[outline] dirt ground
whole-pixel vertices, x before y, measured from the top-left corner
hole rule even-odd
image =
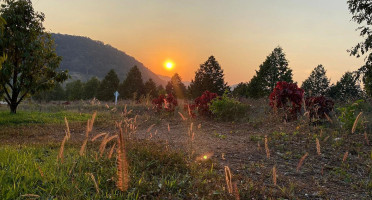
[[[248,193],[254,189],[261,190],[260,198],[265,198],[265,194],[278,195],[288,199],[371,199],[372,178],[371,166],[372,162],[371,147],[365,143],[363,136],[357,134],[346,138],[336,133],[331,125],[319,127],[314,127],[303,121],[297,121],[289,123],[280,122],[270,115],[265,116],[262,111],[259,117],[241,122],[217,122],[211,119],[204,119],[184,120],[178,115],[168,117],[143,115],[138,118],[138,127],[136,133],[132,135],[130,139],[143,140],[148,140],[161,143],[174,149],[186,152],[192,158],[198,160],[206,155],[207,159],[211,158],[216,161],[222,174],[224,166],[229,166],[232,171],[234,181],[237,181],[239,189]],[[58,143],[64,138],[65,124],[55,125],[37,125],[10,127],[2,127],[0,131],[0,140],[2,144],[35,144]],[[79,143],[83,141],[85,136],[85,123],[70,123],[72,143]],[[91,136],[104,132],[112,134],[117,133],[113,121],[106,121],[101,123],[97,122]],[[309,153],[299,171],[296,170],[299,161],[305,153]],[[273,185],[272,170],[275,165],[277,176],[277,185]],[[321,149],[321,155],[317,153],[315,138],[319,138]],[[265,148],[265,135],[268,139],[268,148],[271,155],[268,159]],[[344,163],[343,158],[347,151],[349,155]],[[343,141],[342,145],[338,145],[339,140]]]

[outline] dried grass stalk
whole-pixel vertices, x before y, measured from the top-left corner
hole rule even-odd
[[[97,192],[98,194],[99,192],[99,188],[95,178],[93,174],[91,173],[87,173],[91,178],[94,184],[95,188]]]
[[[39,165],[36,165],[41,176],[42,177],[44,177],[44,174],[42,170]]]
[[[99,138],[107,134],[108,133],[101,133],[97,135],[90,140],[93,142]]]
[[[304,161],[308,155],[307,151],[305,154],[300,160],[297,166],[297,172],[298,172],[303,164]]]
[[[225,166],[224,168],[225,172],[225,176],[227,187],[227,189],[229,194],[232,194],[233,190],[232,183],[232,177],[230,169],[228,166]]]
[[[194,131],[193,130],[193,122],[191,122],[190,127],[190,132]]]
[[[170,126],[168,122],[168,132],[170,132]]]
[[[101,143],[99,148],[100,156],[101,158],[103,154],[106,147],[108,136],[108,134],[106,135],[105,136]]]
[[[147,133],[149,133],[155,125],[156,124],[152,124],[147,130]]]
[[[116,145],[116,143],[114,143],[114,144],[111,148],[108,155],[108,159],[111,159],[115,149]]]
[[[69,136],[65,135],[63,140],[62,141],[59,153],[57,159],[58,161],[58,158],[61,162],[62,164],[64,160],[64,150],[65,142],[67,141],[68,137]]]
[[[347,152],[349,151],[345,152],[344,156],[343,157],[343,162],[342,160],[343,164],[345,162],[347,158],[349,153]]]
[[[79,155],[82,156],[84,155],[85,150],[88,140],[87,139],[85,140],[84,141],[79,152]]]
[[[202,125],[200,123],[198,126],[198,129],[201,129]]]
[[[178,112],[178,113],[181,117],[183,121],[186,121],[188,119],[184,117],[182,113]]]
[[[333,120],[325,113],[324,114],[325,116],[328,121],[332,124],[333,124]]]
[[[276,166],[274,166],[272,170],[272,174],[273,178],[272,176],[273,180],[273,183],[276,187],[277,183],[277,173]]]
[[[68,136],[68,140],[71,136],[69,125],[66,116],[64,119],[66,127],[66,135]]]
[[[234,182],[233,187],[235,200],[240,200],[239,190],[238,189],[237,182]]]
[[[264,138],[265,142],[265,147],[267,158],[270,158],[270,151],[268,146],[268,142],[267,135],[265,135],[265,140]]]
[[[360,112],[356,118],[353,125],[352,130],[352,131],[350,132],[355,133],[355,131],[357,127],[357,125],[361,115],[362,115],[362,112]]]
[[[367,145],[369,145],[369,141],[368,136],[366,130],[364,133],[364,138],[366,142]]]
[[[319,140],[320,139],[316,138],[316,144],[317,154],[320,155],[321,155],[320,144]]]
[[[119,136],[117,142],[118,146],[117,157],[117,171],[118,179],[116,184],[119,189],[124,192],[125,191],[127,191],[129,186],[129,177],[128,164],[126,154],[124,137],[123,132],[121,127],[119,127]]]

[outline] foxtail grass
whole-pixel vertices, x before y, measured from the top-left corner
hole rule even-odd
[[[232,181],[232,177],[230,169],[228,166],[226,166],[224,167],[225,173],[225,177],[227,188],[229,194],[232,194],[233,192]]]
[[[362,112],[360,112],[356,118],[353,125],[351,133],[353,133],[351,134],[355,133],[358,123],[359,120],[361,115],[362,115]]]
[[[307,151],[305,154],[300,160],[297,166],[297,170],[296,168],[297,172],[299,172],[300,169],[304,162],[304,161],[308,155]]]

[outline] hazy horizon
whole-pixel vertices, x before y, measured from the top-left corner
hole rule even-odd
[[[225,2],[208,0],[202,1],[169,0],[149,1],[140,0],[136,1],[124,1],[112,0],[105,4],[101,1],[95,0],[68,1],[48,0],[38,0],[33,2],[36,11],[44,13],[46,18],[44,25],[48,31],[65,34],[85,36],[104,42],[134,57],[155,73],[161,75],[170,76],[177,72],[186,81],[193,79],[194,73],[202,63],[206,61],[210,55],[214,55],[225,72],[225,79],[230,85],[249,81],[262,63],[275,47],[279,46],[283,48],[294,75],[294,80],[300,84],[318,64],[323,64],[332,83],[336,82],[344,72],[357,70],[363,63],[363,58],[350,57],[346,50],[363,40],[355,30],[359,26],[354,22],[350,21],[351,17],[348,10],[346,1],[330,0],[325,2],[321,0],[308,1],[304,0],[285,0],[281,1],[269,0],[258,1],[242,0]],[[163,64],[168,58],[176,64],[174,70],[166,71]]]

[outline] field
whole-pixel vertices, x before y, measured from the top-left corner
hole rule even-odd
[[[6,105],[0,108],[0,199],[178,199],[372,199],[372,149],[368,138],[372,138],[370,120],[372,113],[371,102],[365,102],[353,110],[353,117],[347,118],[347,105],[335,105],[336,108],[344,107],[346,109],[336,109],[331,118],[316,123],[303,116],[294,121],[284,122],[280,116],[273,113],[267,100],[243,100],[249,107],[246,116],[234,121],[225,122],[203,117],[190,118],[181,104],[174,113],[155,113],[150,104],[136,104],[132,102],[119,102],[118,107],[111,104],[78,101],[68,105],[62,105],[58,103],[39,104],[28,102],[21,104],[18,115],[9,115]],[[112,147],[117,144],[116,138],[107,142],[108,137],[117,135],[120,131],[116,123],[121,121],[132,125],[129,131],[124,131],[128,170],[128,189],[122,192],[117,185],[117,151]],[[92,131],[87,135],[87,120],[91,119],[94,112],[97,112]],[[65,116],[68,122],[71,135],[69,139],[65,140],[66,131]],[[84,155],[80,155],[82,145],[87,140]],[[356,123],[355,117],[360,112],[364,112]],[[93,137],[102,133],[106,134],[92,141]]]

